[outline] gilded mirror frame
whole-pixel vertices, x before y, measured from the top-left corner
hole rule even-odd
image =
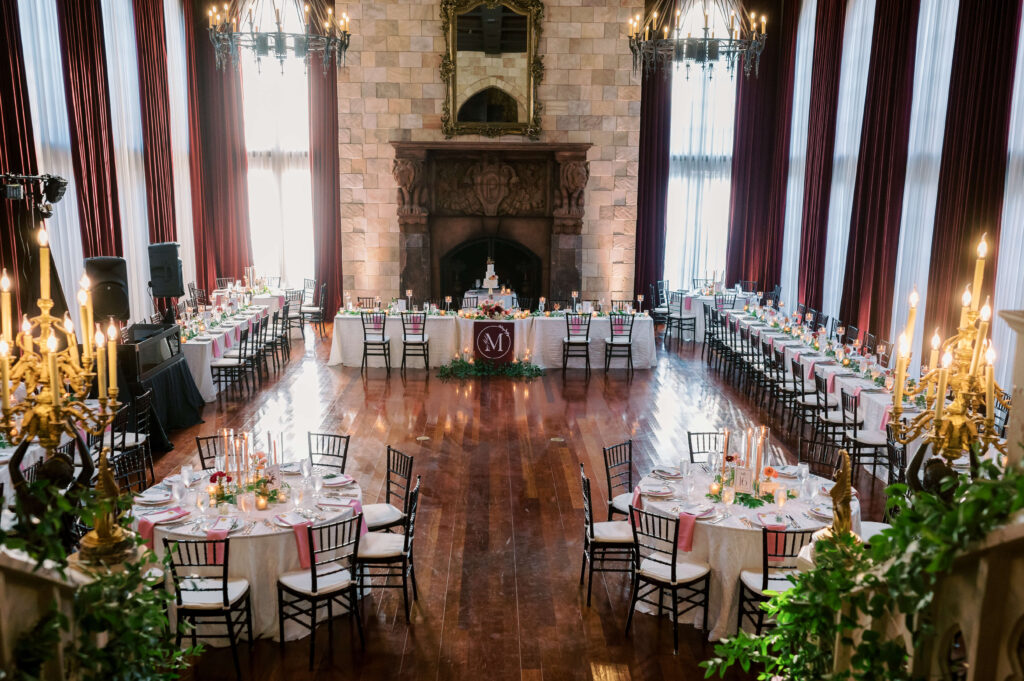
[[[441,0],[441,14],[446,50],[442,57],[440,68],[441,78],[445,86],[445,95],[441,120],[443,134],[448,138],[458,135],[476,134],[491,137],[506,135],[521,135],[534,139],[538,138],[541,131],[541,107],[538,97],[539,85],[543,77],[544,68],[542,58],[538,53],[544,9],[542,0]],[[456,82],[457,50],[457,17],[482,5],[492,9],[502,6],[527,17],[527,74],[528,80],[526,110],[526,120],[513,123],[457,122]]]

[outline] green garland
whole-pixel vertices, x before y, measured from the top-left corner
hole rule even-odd
[[[816,568],[789,578],[795,586],[774,596],[763,606],[776,625],[760,637],[743,632],[716,645],[714,659],[702,662],[707,678],[737,665],[747,672],[756,667],[759,679],[782,678],[795,681],[830,679],[877,680],[911,680],[907,666],[909,652],[902,637],[886,638],[882,633],[866,630],[855,644],[852,635],[860,618],[898,617],[910,627],[913,640],[918,647],[934,635],[930,612],[937,583],[959,554],[1011,519],[1024,505],[1024,472],[1020,467],[1001,473],[991,462],[984,462],[978,480],[971,482],[966,475],[946,482],[955,487],[955,503],[947,504],[939,496],[921,492],[908,500],[905,484],[888,487],[889,505],[896,514],[891,527],[873,539],[869,549],[846,534],[816,543]],[[850,670],[834,675],[834,646],[838,636],[852,649]]]
[[[766,503],[774,503],[774,495],[771,493],[766,493],[758,496],[753,494],[741,492],[736,492],[734,498],[734,503],[753,509],[761,507]],[[722,491],[717,494],[706,494],[707,498],[717,503],[722,502]],[[798,494],[795,490],[787,490],[787,498],[797,498]]]
[[[506,363],[496,363],[488,361],[473,361],[461,359],[455,359],[438,367],[438,376],[443,380],[464,380],[480,377],[501,377],[530,380],[545,375],[545,369],[530,362],[518,361]]]

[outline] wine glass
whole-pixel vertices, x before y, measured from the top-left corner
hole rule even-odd
[[[290,497],[292,508],[294,511],[298,512],[302,507],[305,494],[305,489],[301,486],[297,485],[292,488]]]
[[[305,479],[309,478],[312,472],[312,465],[311,461],[307,457],[301,461],[300,466],[300,472],[301,476]]]
[[[194,502],[199,515],[205,517],[210,506],[210,499],[208,495],[203,493],[196,493]]]
[[[179,505],[181,501],[185,496],[187,492],[187,488],[180,482],[173,482],[170,488],[170,493],[175,505]]]
[[[192,483],[193,468],[191,464],[181,465],[181,481],[184,486],[188,487]]]
[[[324,478],[320,475],[314,475],[311,479],[314,499],[319,498],[321,492],[324,486]]]

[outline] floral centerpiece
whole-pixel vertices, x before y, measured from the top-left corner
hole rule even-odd
[[[479,307],[480,312],[491,319],[502,318],[507,314],[505,309],[501,303],[490,300],[484,300]]]

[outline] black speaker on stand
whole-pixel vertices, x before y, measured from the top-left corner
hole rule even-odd
[[[126,261],[119,257],[95,257],[84,259],[85,271],[91,282],[91,287],[95,320],[102,325],[102,320],[112,317],[126,323],[130,317],[129,295],[127,277]]]
[[[184,296],[184,286],[182,274],[182,265],[179,255],[179,244],[175,242],[164,242],[148,246],[150,269],[150,285],[155,307],[161,309],[159,299],[170,298],[176,298]],[[174,310],[172,305],[167,305],[163,311],[165,323],[174,323]]]

